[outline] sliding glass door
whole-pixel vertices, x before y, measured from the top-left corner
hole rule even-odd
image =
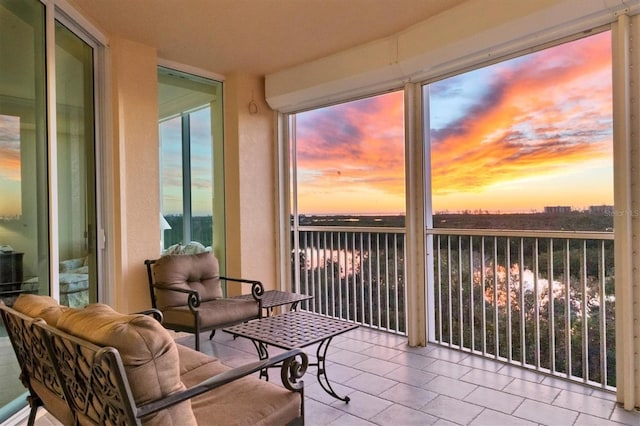
[[[0,300],[11,307],[20,294],[51,295],[67,306],[79,307],[98,300],[97,207],[94,66],[95,48],[77,34],[64,17],[59,21],[47,14],[51,9],[38,0],[0,0]],[[0,424],[26,404],[25,390],[19,380],[19,368],[4,327],[0,327]],[[53,48],[48,48],[47,40],[54,38]]]
[[[60,261],[58,287],[61,304],[74,307],[80,307],[97,300],[96,215],[96,195],[93,64],[93,48],[59,22],[56,22],[55,30],[56,44],[56,103],[57,143],[56,147],[57,165],[58,213],[58,252]]]
[[[0,195],[0,284],[0,300],[10,306],[27,285],[31,291],[48,294],[49,268],[48,176],[47,155],[45,49],[45,8],[39,1],[12,1],[0,0]],[[0,327],[0,421],[4,421],[7,417],[26,403],[22,395],[25,391],[19,380],[19,368],[4,328]]]

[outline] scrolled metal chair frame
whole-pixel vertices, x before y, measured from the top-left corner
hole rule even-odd
[[[223,324],[219,324],[214,327],[203,327],[200,318],[200,311],[201,299],[199,293],[195,290],[162,287],[162,291],[171,291],[187,294],[187,306],[194,317],[193,326],[188,327],[180,324],[164,323],[164,327],[177,331],[189,332],[195,334],[195,346],[196,350],[200,350],[200,333],[204,331],[210,331],[209,340],[213,338],[217,329],[235,325],[236,322]],[[225,295],[227,291],[227,283],[231,282],[243,284],[251,284],[251,295],[258,305],[258,313],[255,318],[260,319],[263,311],[262,304],[262,297],[265,291],[262,282],[254,280],[224,276],[218,276],[222,284],[223,284]],[[144,261],[147,271],[148,283],[152,308],[158,309],[155,292],[156,286],[154,282],[152,267],[158,259],[148,259]]]
[[[301,403],[301,413],[295,424],[304,424],[304,383],[301,379],[309,364],[307,355],[300,349],[294,349],[263,360],[236,367],[211,377],[196,385],[153,402],[136,406],[120,355],[116,348],[99,346],[50,326],[40,319],[33,319],[0,303],[0,312],[21,367],[21,378],[30,393],[28,398],[31,408],[28,424],[33,426],[38,406],[43,406],[42,400],[31,386],[32,380],[36,379],[65,403],[72,414],[75,424],[112,425],[140,425],[144,417],[267,368],[280,367],[283,386],[290,391],[300,393]],[[151,310],[144,313],[156,316],[159,312]]]

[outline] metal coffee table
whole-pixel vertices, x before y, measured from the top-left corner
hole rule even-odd
[[[297,348],[303,348],[312,344],[319,343],[316,353],[317,362],[309,365],[317,367],[317,379],[324,390],[330,395],[347,403],[351,399],[347,396],[341,397],[335,393],[328,379],[326,372],[326,354],[331,341],[336,336],[359,327],[358,325],[347,321],[325,317],[321,315],[304,311],[291,311],[278,315],[265,317],[230,327],[224,330],[234,335],[251,339],[261,360],[268,358],[267,344],[287,350]],[[268,379],[268,372],[264,370],[259,375]]]
[[[312,296],[303,294],[286,292],[277,290],[269,290],[264,292],[261,298],[262,300],[262,306],[267,312],[267,316],[270,316],[274,307],[290,304],[291,305],[290,310],[292,311],[296,309],[299,302],[311,299],[314,297]],[[235,296],[232,298],[243,299],[253,299],[252,294],[244,294],[246,295]]]

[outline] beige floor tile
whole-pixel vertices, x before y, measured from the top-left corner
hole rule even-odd
[[[379,425],[396,425],[411,426],[432,425],[439,419],[421,411],[410,408],[400,405],[394,404],[375,416],[370,420]]]
[[[385,375],[385,377],[400,382],[415,386],[419,386],[423,387],[427,385],[430,381],[437,377],[437,375],[427,372],[411,367],[401,366],[396,369]]]
[[[482,387],[479,387],[466,397],[463,399],[466,401],[508,414],[513,413],[524,400],[522,397],[491,389]]]
[[[531,400],[525,400],[513,414],[518,417],[526,419],[540,424],[558,426],[573,425],[578,416],[578,412]]]
[[[437,397],[437,393],[429,391],[413,386],[402,383],[399,383],[381,394],[379,396],[393,402],[415,409],[419,409],[426,405],[430,401]]]
[[[468,424],[483,411],[482,407],[452,398],[441,395],[425,405],[422,410],[431,415],[460,424]]]
[[[529,381],[519,379],[515,379],[502,390],[505,392],[550,404],[552,403],[561,391],[562,390],[556,388]]]
[[[425,389],[454,398],[461,399],[465,397],[477,388],[477,386],[469,383],[463,382],[443,376],[439,376],[434,379],[424,386]]]
[[[373,395],[379,395],[398,383],[393,380],[389,379],[373,374],[366,372],[345,382],[344,385]]]
[[[571,391],[563,390],[553,402],[553,405],[574,410],[583,413],[606,419],[609,419],[615,407],[615,403],[614,402],[590,396],[585,395],[582,393],[576,393]]]
[[[489,371],[474,369],[459,378],[462,381],[467,382],[499,390],[503,389],[514,380],[514,378]]]
[[[485,409],[482,413],[471,422],[470,425],[475,426],[537,426],[537,423],[509,415],[496,411],[488,409]]]

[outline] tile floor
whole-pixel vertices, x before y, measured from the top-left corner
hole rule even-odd
[[[333,339],[328,352],[327,373],[337,394],[350,396],[351,401],[347,404],[330,396],[322,390],[315,377],[316,367],[310,367],[305,377],[305,417],[307,425],[439,425],[485,425],[489,426],[510,425],[640,425],[640,411],[626,412],[616,402],[613,394],[471,355],[431,344],[426,348],[409,348],[404,337],[366,329],[361,327]],[[218,332],[211,342],[207,340],[208,335],[203,333],[201,339],[202,351],[221,359],[229,365],[236,366],[258,359],[252,342],[242,338],[235,339],[227,333]],[[51,426],[57,423],[45,414],[35,423],[39,426]],[[180,343],[193,347],[193,336],[177,338]],[[315,346],[304,348],[314,361]],[[272,374],[272,381],[279,382],[278,375]],[[273,353],[279,349],[268,348]]]

